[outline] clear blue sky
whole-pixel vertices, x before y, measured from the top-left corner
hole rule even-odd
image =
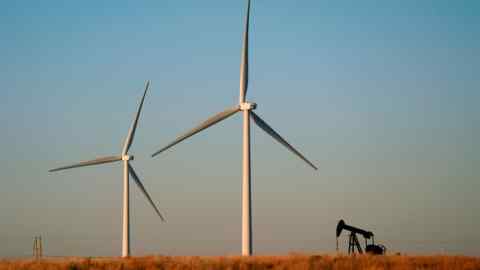
[[[241,119],[237,116],[152,160],[149,155],[191,126],[237,102],[244,1],[163,1],[0,1],[0,131],[0,256],[29,256],[34,235],[43,234],[46,255],[108,256],[121,254],[121,167],[116,164],[48,174],[47,169],[85,159],[119,153],[146,79],[153,81],[132,152],[136,157],[134,165],[152,196],[166,215],[168,222],[163,225],[137,189],[132,185],[132,254],[209,255],[240,254]],[[480,5],[478,1],[253,1],[251,32],[251,65],[249,99],[259,104],[257,112],[320,167],[316,173],[258,129],[253,130],[254,251],[260,254],[279,254],[291,252],[332,252],[335,248],[334,228],[339,218],[372,231],[390,250],[409,253],[439,253],[479,255],[480,156],[480,98],[478,72],[480,68]]]

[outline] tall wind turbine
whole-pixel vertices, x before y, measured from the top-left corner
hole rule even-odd
[[[143,185],[133,167],[128,163],[134,159],[134,156],[129,155],[128,153],[133,141],[143,105],[149,86],[150,82],[147,81],[143,95],[134,119],[131,127],[130,127],[128,135],[125,141],[121,155],[113,156],[103,157],[88,161],[84,161],[79,163],[50,170],[48,172],[53,172],[63,170],[80,167],[123,161],[123,223],[122,253],[122,257],[126,257],[130,256],[130,223],[129,200],[129,175],[131,175],[134,181],[142,192],[146,197],[151,205],[162,221],[166,221],[165,220]]]
[[[242,255],[249,256],[252,254],[252,242],[251,193],[250,140],[250,117],[253,119],[254,123],[281,144],[304,161],[316,171],[317,167],[292,146],[284,139],[258,115],[253,112],[257,105],[253,103],[246,101],[246,97],[248,82],[248,36],[249,24],[250,0],[247,0],[247,10],[245,20],[245,26],[241,58],[240,75],[240,92],[239,105],[228,109],[215,115],[189,131],[185,133],[169,144],[152,155],[153,157],[168,149],[199,132],[212,126],[241,111],[243,112],[243,162],[242,166],[243,170],[242,189]]]

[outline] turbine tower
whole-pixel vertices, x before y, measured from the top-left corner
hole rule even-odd
[[[129,199],[129,175],[131,175],[134,181],[145,196],[162,221],[166,221],[148,193],[134,169],[129,163],[134,159],[134,156],[129,155],[128,152],[133,142],[145,97],[149,88],[150,82],[147,81],[143,95],[137,111],[124,144],[121,155],[117,156],[113,156],[103,157],[88,161],[84,161],[79,163],[50,170],[48,172],[52,172],[74,168],[123,161],[123,220],[122,257],[126,257],[130,256],[130,222]]]
[[[251,169],[250,164],[251,160],[250,147],[250,118],[252,118],[255,124],[281,144],[304,161],[316,171],[317,167],[292,146],[284,139],[258,115],[253,112],[257,106],[256,104],[246,101],[246,97],[248,84],[248,37],[250,10],[250,0],[247,0],[247,10],[245,20],[245,27],[243,35],[243,43],[241,56],[240,77],[240,90],[239,105],[228,109],[213,116],[194,128],[180,136],[175,140],[152,155],[153,157],[201,131],[222,121],[238,112],[242,111],[243,117],[243,153],[242,170],[243,174],[242,181],[242,255],[249,256],[252,254],[252,241],[251,188]]]

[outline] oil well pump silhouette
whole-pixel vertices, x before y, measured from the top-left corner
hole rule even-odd
[[[358,239],[357,234],[359,234],[363,236],[365,240],[365,252],[370,254],[379,255],[384,255],[386,252],[386,247],[383,245],[376,245],[374,241],[374,234],[370,231],[368,231],[348,225],[343,221],[345,220],[340,220],[337,225],[336,231],[337,245],[337,252],[338,250],[338,239],[343,229],[350,232],[348,243],[349,247],[348,248],[348,254],[355,254],[355,248],[357,249],[358,253],[362,254],[363,250]],[[371,239],[371,244],[367,244],[369,239]]]

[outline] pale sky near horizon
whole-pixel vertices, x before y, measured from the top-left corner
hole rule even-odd
[[[34,235],[42,234],[47,256],[115,256],[121,254],[121,228],[122,170],[120,164],[83,168],[50,174],[47,169],[99,156],[119,154],[146,80],[152,81],[131,153],[135,156],[134,167],[168,220],[162,224],[135,185],[131,187],[132,231],[132,255],[162,254],[173,255],[235,255],[241,252],[241,119],[238,115],[194,137],[152,160],[150,155],[185,130],[238,102],[239,63],[245,1],[152,1],[0,1],[0,123],[2,127],[0,138],[0,257],[30,256]],[[339,219],[375,232],[376,240],[393,252],[412,254],[448,253],[479,256],[480,156],[480,80],[480,1],[281,1],[252,0],[249,100],[259,103],[256,112],[319,167],[315,172],[257,128],[253,127],[253,228],[255,254],[285,254],[291,252],[332,252],[335,248],[334,230]],[[346,238],[342,237],[341,248],[346,251]]]

